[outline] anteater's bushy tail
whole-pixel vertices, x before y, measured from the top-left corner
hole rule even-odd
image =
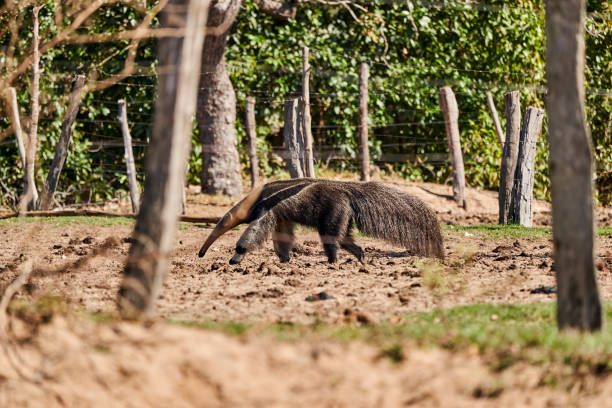
[[[381,183],[370,182],[361,184],[361,188],[353,192],[351,199],[351,205],[357,227],[363,234],[388,241],[403,246],[417,256],[445,258],[444,247],[439,223],[435,212],[419,199],[407,193],[396,190]]]

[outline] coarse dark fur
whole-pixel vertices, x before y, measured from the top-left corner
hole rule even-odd
[[[363,234],[403,246],[414,255],[444,258],[443,240],[436,214],[421,200],[407,193],[399,191],[379,182],[349,182],[319,179],[295,179],[269,183],[252,192],[225,215],[212,232],[198,254],[203,256],[212,243],[226,231],[241,223],[250,224],[237,243],[235,253],[229,263],[239,263],[246,253],[258,248],[272,233],[275,251],[282,262],[288,262],[295,239],[294,232],[294,223],[316,228],[320,235],[329,262],[336,262],[338,245],[364,262],[364,252],[353,240],[351,233],[354,225]]]

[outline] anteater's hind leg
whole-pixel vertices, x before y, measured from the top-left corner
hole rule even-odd
[[[237,242],[234,255],[229,262],[231,264],[237,264],[242,261],[246,253],[251,251],[261,246],[270,233],[275,229],[277,222],[273,211],[269,211],[249,224],[249,226]]]
[[[273,242],[275,251],[281,262],[284,263],[290,261],[290,252],[294,245],[295,240],[294,229],[294,223],[290,221],[277,221],[276,228],[273,234]]]
[[[344,238],[340,242],[340,247],[347,251],[356,257],[362,264],[365,263],[365,254],[362,248],[355,243],[354,239],[351,235],[351,227],[349,226],[348,230]]]
[[[348,229],[350,216],[347,212],[348,204],[337,203],[334,207],[330,209],[329,213],[322,219],[318,229],[324,249],[330,263],[335,263],[337,260],[338,242],[342,243],[345,238],[345,234]]]

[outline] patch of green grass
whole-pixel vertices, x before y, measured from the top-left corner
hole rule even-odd
[[[612,372],[612,327],[608,324],[601,333],[583,334],[571,332],[559,332],[556,327],[555,303],[535,303],[523,305],[472,305],[428,312],[415,313],[404,316],[402,324],[381,323],[361,326],[352,324],[333,325],[321,324],[306,325],[296,324],[261,324],[194,322],[173,321],[172,323],[241,335],[270,335],[281,340],[292,341],[307,339],[324,339],[340,341],[363,341],[381,348],[381,356],[400,362],[404,351],[408,346],[428,347],[438,347],[452,351],[476,351],[485,358],[493,369],[502,370],[520,361],[545,366],[552,364],[569,366],[574,370],[583,370],[597,374]],[[612,319],[612,303],[605,306],[606,319]]]
[[[252,329],[254,325],[250,323],[230,322],[201,321],[191,321],[173,320],[168,321],[173,324],[176,324],[188,327],[217,331],[233,335],[241,335],[246,333]]]
[[[56,228],[63,227],[76,224],[98,226],[102,227],[115,226],[134,226],[135,220],[131,218],[121,217],[86,216],[61,216],[59,217],[36,217],[12,218],[0,220],[0,227],[12,225],[20,223],[46,223]]]
[[[601,237],[605,237],[612,238],[612,227],[600,227],[602,228],[598,228],[598,235]]]
[[[551,229],[547,227],[526,227],[518,225],[474,225],[470,226],[454,225],[449,225],[443,224],[442,229],[446,231],[454,231],[459,232],[462,234],[467,233],[479,236],[489,237],[495,239],[508,238],[541,239],[551,237]]]
[[[526,227],[514,224],[506,225],[469,225],[471,226],[441,224],[442,229],[446,231],[454,231],[462,234],[467,233],[477,236],[482,236],[496,239],[505,238],[518,239],[518,238],[535,240],[538,239],[546,239],[552,237],[552,229],[549,227]],[[602,227],[597,229],[597,234],[601,237],[612,237],[612,227]]]

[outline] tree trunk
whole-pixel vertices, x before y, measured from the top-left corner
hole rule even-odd
[[[10,105],[11,117],[11,121],[14,133],[17,141],[20,158],[22,163],[22,167],[25,171],[27,165],[26,156],[26,151],[23,139],[23,133],[22,131],[18,105],[16,97],[16,89],[10,86],[6,102],[8,108]],[[24,192],[25,194],[25,187]]]
[[[235,129],[236,111],[236,97],[231,82],[227,73],[224,55],[228,36],[232,25],[242,4],[243,0],[212,0],[210,8],[204,47],[206,51],[202,58],[201,67],[202,74],[200,80],[198,94],[197,117],[199,133],[199,138],[202,144],[203,171],[202,176],[202,192],[213,194],[223,194],[233,196],[240,195],[243,190]]]
[[[54,196],[62,169],[67,156],[68,147],[70,142],[72,127],[77,116],[82,97],[83,90],[85,82],[85,75],[79,75],[76,79],[70,96],[69,105],[67,111],[67,115],[62,125],[60,137],[55,148],[54,157],[41,194],[40,201],[40,209],[44,211],[51,209],[55,203]]]
[[[546,70],[548,87],[547,104],[550,140],[550,162],[553,224],[554,258],[557,282],[557,321],[560,329],[571,328],[582,330],[599,330],[602,324],[602,314],[594,270],[593,170],[591,141],[584,107],[585,95],[584,73],[585,57],[584,32],[586,7],[584,0],[546,0],[547,49],[546,56]]]
[[[195,110],[201,57],[207,13],[210,4],[208,0],[171,0],[161,13],[161,26],[172,28],[185,27],[186,33],[184,38],[161,38],[158,43],[158,58],[160,67],[177,67],[159,74],[153,132],[147,162],[147,174],[141,207],[134,232],[134,240],[124,272],[124,277],[119,293],[118,302],[122,315],[127,318],[135,318],[153,315],[158,294],[167,271],[167,256],[172,248],[180,209],[181,193],[184,184],[185,168],[189,153],[192,130],[192,118]]]
[[[33,7],[33,28],[32,51],[33,60],[32,65],[32,80],[30,93],[31,103],[31,116],[29,134],[28,140],[26,146],[26,158],[25,181],[25,193],[20,204],[20,213],[26,210],[32,210],[36,208],[38,204],[38,194],[35,182],[35,165],[38,148],[38,136],[37,132],[40,106],[39,105],[39,85],[40,73],[39,62],[40,58],[39,51],[39,23],[38,14],[42,6]]]
[[[499,119],[497,111],[495,105],[492,93],[490,92],[486,92],[487,103],[491,117],[495,127],[496,134],[498,137],[499,142],[503,151],[504,141],[504,135]]]
[[[499,224],[503,225],[508,223],[512,200],[512,193],[516,168],[521,127],[520,94],[518,90],[505,94],[506,122],[506,140],[503,146],[503,151],[501,168],[500,172],[499,207]]]

